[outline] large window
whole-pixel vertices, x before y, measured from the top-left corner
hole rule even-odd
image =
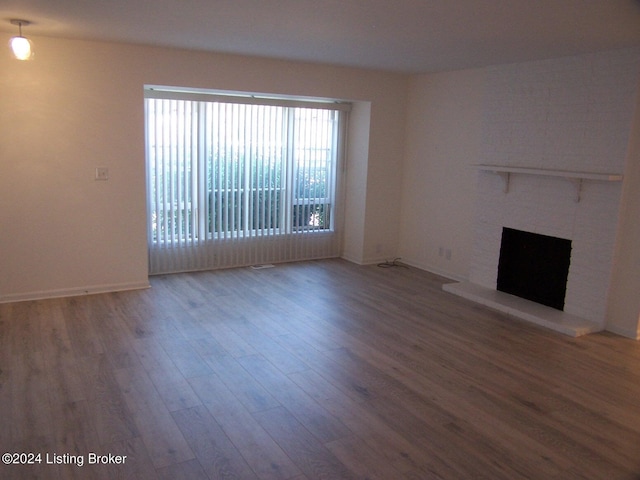
[[[333,256],[338,255],[337,230],[339,210],[338,169],[345,107],[339,104],[326,102],[307,102],[239,96],[226,96],[148,88],[145,95],[148,196],[148,232],[152,273]]]

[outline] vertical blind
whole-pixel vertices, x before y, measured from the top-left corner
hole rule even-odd
[[[255,99],[248,97],[226,97],[147,89],[145,93],[149,261],[151,274],[218,268],[339,256],[340,251],[339,230],[340,198],[338,194],[340,153],[345,121],[345,108],[331,103],[302,103],[298,101]]]

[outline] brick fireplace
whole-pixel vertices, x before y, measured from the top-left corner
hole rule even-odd
[[[621,173],[625,171],[640,63],[636,51],[628,50],[610,54],[598,53],[574,57],[491,67],[486,70],[483,104],[483,142],[477,163],[477,185],[473,233],[474,237],[467,281],[448,285],[445,289],[499,309],[510,314],[571,335],[578,335],[606,328],[607,297],[610,289],[623,179]],[[570,240],[572,245],[563,311],[498,291],[497,282],[501,238],[504,227]]]
[[[478,176],[478,189],[474,229],[475,237],[469,281],[445,286],[446,290],[505,312],[513,316],[574,336],[604,329],[607,297],[612,268],[615,237],[621,191],[621,176],[604,174],[592,176],[578,172],[563,172],[547,170],[495,168],[480,166]],[[498,291],[497,286],[501,244],[504,227],[568,240],[571,244],[570,258],[563,311]]]

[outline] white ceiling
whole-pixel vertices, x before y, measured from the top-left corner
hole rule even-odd
[[[92,39],[178,47],[407,72],[441,71],[547,58],[640,45],[640,0],[0,0],[0,30],[12,33],[18,29],[7,21],[12,18],[23,18],[34,22],[22,33],[57,37]]]

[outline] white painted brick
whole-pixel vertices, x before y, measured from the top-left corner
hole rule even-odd
[[[605,173],[622,172],[625,164],[640,63],[638,49],[623,50],[488,68],[483,120],[484,139],[481,161],[488,164]],[[495,289],[502,226],[506,226],[572,240],[572,255],[565,311],[603,324],[617,225],[621,191],[621,183],[584,181],[580,203],[576,202],[576,186],[570,180],[512,174],[508,194],[503,192],[504,183],[499,175],[484,172],[479,175],[474,244],[469,280]]]

